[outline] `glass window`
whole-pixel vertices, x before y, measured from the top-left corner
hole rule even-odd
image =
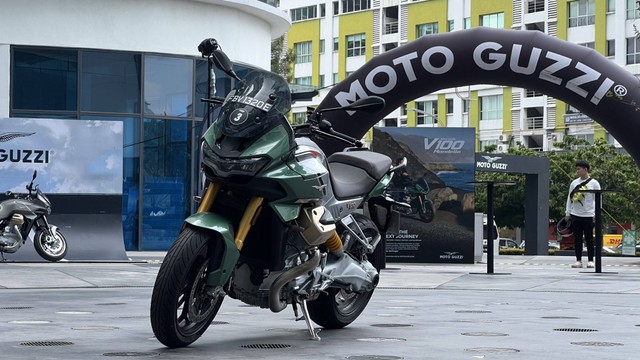
[[[90,115],[81,117],[81,120],[96,120],[119,121],[123,122],[123,171],[122,216],[123,234],[126,251],[138,250],[139,239],[138,232],[139,206],[140,194],[139,190],[140,168],[140,150],[142,146],[140,136],[140,118]]]
[[[502,13],[496,13],[492,14],[482,15],[481,20],[481,26],[488,27],[503,29],[504,27],[504,13],[500,12]]]
[[[607,40],[606,45],[606,56],[615,56],[615,40]]]
[[[527,13],[532,13],[544,11],[545,7],[545,0],[528,0],[527,5]]]
[[[296,57],[295,59],[295,63],[298,64],[304,63],[308,63],[312,62],[312,44],[311,40],[306,42],[294,43]]]
[[[437,99],[432,101],[419,101],[415,102],[417,111],[416,120],[417,125],[431,125],[437,123]]]
[[[299,21],[316,18],[317,16],[317,5],[313,5],[299,8],[291,9],[290,14],[292,22]]]
[[[313,77],[309,76],[307,77],[299,77],[295,78],[295,84],[302,85],[306,85],[311,86],[312,78]]]
[[[639,9],[640,7],[636,0],[627,0],[627,19],[636,19],[640,18],[640,11]]]
[[[182,117],[191,116],[191,109],[193,105],[193,59],[177,58],[162,56],[145,56],[144,100],[145,104],[144,113],[165,116],[177,116]]]
[[[337,52],[339,49],[339,38],[335,37],[333,40],[333,52]]]
[[[438,32],[438,25],[437,21],[432,23],[422,24],[416,26],[416,38],[427,35],[433,34],[437,34]]]
[[[626,63],[629,64],[636,64],[640,63],[640,39],[635,37],[631,37],[626,39],[627,43],[627,55],[626,53],[627,58]]]
[[[614,13],[615,11],[615,4],[616,0],[607,0],[607,7],[606,9],[607,13]]]
[[[494,95],[492,96],[485,96],[481,97],[480,106],[480,120],[498,120],[502,119],[503,111],[503,95]]]
[[[464,29],[470,29],[471,27],[471,19],[469,17],[465,17],[467,18],[464,18]]]
[[[319,46],[320,50],[320,54],[324,54],[325,50],[325,39],[320,39]]]
[[[454,112],[454,99],[446,99],[447,114],[453,114]]]
[[[568,15],[569,27],[573,27],[591,25],[595,24],[595,0],[580,0],[576,1],[572,1],[568,3],[569,9]]]
[[[82,61],[81,84],[82,89],[81,100],[81,111],[130,113],[140,113],[141,89],[141,54],[100,51],[83,51],[81,55]]]
[[[370,7],[370,0],[342,0],[342,12],[345,13],[363,10],[369,9]]]
[[[143,171],[142,224],[143,250],[158,250],[167,249],[175,241],[184,220],[190,213],[190,199],[189,190],[191,182],[191,122],[183,120],[155,119],[144,118],[142,151],[144,160]]]
[[[338,83],[339,81],[339,77],[338,73],[333,73],[333,83],[334,85]]]
[[[296,112],[294,113],[293,114],[293,124],[301,124],[305,122],[306,120],[306,112]]]
[[[321,88],[325,87],[325,75],[321,74],[319,77],[319,85],[317,85]]]
[[[454,20],[448,20],[448,32],[450,32],[454,31]]]
[[[320,17],[325,17],[326,15],[326,6],[324,3],[319,5],[320,11]]]
[[[366,49],[366,34],[362,33],[362,34],[349,35],[346,39],[347,43],[347,57],[364,56]]]
[[[34,49],[22,48],[14,49],[12,61],[13,66],[11,99],[12,103],[12,109],[62,111],[77,111],[78,77],[78,58],[76,50],[54,49]]]

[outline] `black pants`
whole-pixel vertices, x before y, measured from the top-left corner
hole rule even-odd
[[[588,261],[593,261],[594,257],[594,248],[595,250],[593,234],[594,223],[592,217],[580,217],[572,215],[571,216],[572,221],[571,226],[575,242],[575,254],[577,261],[581,261],[583,244],[583,236],[586,244],[588,254]]]

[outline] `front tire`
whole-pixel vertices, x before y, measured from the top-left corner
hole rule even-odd
[[[421,220],[427,223],[429,223],[434,219],[435,211],[434,205],[432,201],[428,199],[424,199],[423,201],[424,201],[422,206],[419,211],[419,215]]]
[[[52,262],[56,262],[62,259],[66,256],[68,250],[67,245],[67,240],[59,229],[56,229],[55,233],[52,235],[47,231],[41,229],[36,232],[34,240],[34,247],[37,253],[44,259]]]
[[[204,333],[216,315],[222,303],[224,296],[221,288],[210,288],[207,284],[207,276],[210,271],[213,244],[208,233],[201,229],[187,227],[182,232],[167,254],[159,270],[151,297],[150,318],[153,331],[156,337],[161,343],[170,348],[184,347],[194,342]]]
[[[350,292],[341,289],[333,288],[328,288],[327,293],[319,296],[316,300],[312,301],[307,304],[311,319],[317,324],[328,329],[337,329],[345,327],[354,321],[364,310],[372,296],[375,288],[367,292],[360,293]],[[354,217],[367,238],[379,236],[379,231],[373,222],[365,216],[358,214],[353,214]],[[362,249],[355,245],[356,241],[352,239],[349,248],[344,250],[352,254],[358,259]],[[374,259],[372,264],[376,269],[380,270],[379,264],[375,263],[375,259],[380,257],[375,255],[383,250],[381,246],[377,246],[373,254],[368,255]],[[341,232],[345,236],[346,232]]]

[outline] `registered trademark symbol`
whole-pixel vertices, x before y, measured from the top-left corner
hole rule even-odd
[[[616,85],[614,88],[614,93],[618,96],[624,96],[627,94],[627,90],[625,86],[621,85]]]

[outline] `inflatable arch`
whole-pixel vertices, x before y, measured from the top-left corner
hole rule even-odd
[[[364,112],[331,112],[331,121],[335,129],[360,138],[383,117],[406,102],[441,89],[476,84],[490,84],[520,87],[541,92],[570,104],[599,123],[614,136],[640,166],[640,143],[637,139],[640,134],[640,80],[630,73],[592,49],[555,38],[538,31],[508,30],[480,27],[472,29],[426,36],[373,58],[358,70],[332,88],[316,110],[345,105],[359,98],[376,95],[386,99],[386,106],[380,113],[374,115]],[[325,141],[320,144],[328,154],[339,150],[338,145],[330,141]]]

